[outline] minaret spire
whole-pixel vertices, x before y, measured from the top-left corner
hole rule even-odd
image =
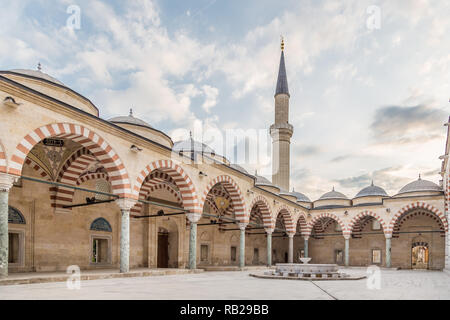
[[[285,46],[284,39],[282,36],[281,43],[281,54],[277,82],[275,96],[279,94],[286,94],[290,96],[289,94],[287,76],[285,64],[284,51]]]
[[[284,54],[285,44],[283,37],[281,37],[281,54],[277,82],[275,96],[275,122],[271,125],[270,130],[272,141],[272,183],[285,190],[290,190],[290,142],[293,132],[293,126],[289,122],[289,104],[290,94],[289,94],[287,77]]]

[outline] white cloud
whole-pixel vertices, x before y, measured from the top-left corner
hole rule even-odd
[[[205,111],[209,113],[211,108],[215,106],[217,103],[217,98],[219,94],[219,90],[217,88],[207,85],[203,85],[202,88],[203,92],[205,96],[205,100],[202,106]]]

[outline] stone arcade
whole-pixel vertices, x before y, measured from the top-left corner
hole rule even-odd
[[[442,165],[442,182],[440,186],[420,178],[406,185],[396,195],[388,195],[383,189],[372,184],[363,189],[352,199],[333,189],[314,202],[300,192],[289,191],[289,150],[293,127],[289,123],[289,94],[284,52],[282,50],[275,96],[275,121],[271,128],[274,170],[272,181],[247,172],[205,145],[192,139],[175,143],[163,132],[130,114],[106,120],[99,117],[99,111],[91,101],[40,70],[22,70],[0,71],[0,276],[7,277],[9,272],[64,271],[71,265],[78,265],[82,270],[111,268],[126,272],[133,268],[200,268],[210,266],[224,266],[271,265],[277,262],[298,262],[298,257],[312,257],[311,263],[356,266],[378,265],[383,267],[449,269],[448,205],[449,199],[449,142],[448,138]]]

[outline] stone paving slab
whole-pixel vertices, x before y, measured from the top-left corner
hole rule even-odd
[[[81,281],[81,288],[77,290],[70,290],[64,282],[0,286],[0,300],[15,299],[27,300],[44,299],[73,300],[89,300],[93,299],[114,300],[134,299],[143,300],[177,300],[181,299],[202,300],[210,299],[227,300],[326,300],[333,299],[346,300],[350,299],[363,300],[370,300],[375,299],[386,300],[419,299],[423,300],[438,299],[446,300],[450,299],[450,277],[447,273],[438,271],[386,270],[381,270],[379,288],[368,288],[368,279],[349,281],[289,281],[278,279],[267,280],[250,277],[251,271],[233,272],[206,272],[187,274],[168,275],[163,277],[142,277],[102,279],[87,281]],[[343,268],[339,270],[354,276],[366,275],[366,268],[354,269]]]
[[[192,270],[188,269],[148,269],[144,268],[142,269],[136,269],[132,270],[128,273],[121,273],[117,270],[106,269],[96,270],[81,271],[80,280],[92,280],[105,279],[120,278],[141,277],[158,276],[182,274],[202,273],[205,270],[199,269]],[[29,284],[56,282],[65,282],[71,275],[63,272],[41,272],[39,273],[24,273],[10,274],[8,278],[0,279],[0,286],[8,285]]]

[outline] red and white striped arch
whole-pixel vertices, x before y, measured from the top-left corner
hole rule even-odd
[[[68,158],[58,174],[57,181],[68,185],[76,185],[81,175],[89,166],[97,161],[94,155],[87,149],[83,147],[76,151]],[[71,205],[73,201],[75,190],[71,188],[62,186],[58,186],[56,189],[56,193],[55,196],[51,195],[52,200],[52,207],[56,208],[61,209],[65,206]],[[70,211],[71,207],[65,210]]]
[[[43,178],[47,180],[51,180],[51,179],[47,172],[38,164],[34,161],[27,157],[25,161],[25,164],[37,172],[37,175],[41,178]]]
[[[155,184],[151,184],[145,181],[141,188],[141,191],[139,195],[139,200],[147,200],[151,193],[157,190],[162,190],[167,191],[167,193],[175,202],[181,206],[183,206],[182,198],[180,192],[176,190],[174,186],[164,183]],[[142,208],[144,207],[144,203],[140,202],[137,202],[130,211],[136,214],[142,212]]]
[[[385,221],[377,214],[371,211],[366,210],[357,214],[357,215],[352,218],[348,226],[348,230],[351,234],[353,231],[354,226],[362,219],[369,216],[374,218],[379,221],[385,234],[387,233],[387,225]]]
[[[297,219],[296,228],[296,232],[300,227],[300,232],[302,235],[306,235],[307,233],[307,223],[306,216],[303,214],[305,213],[300,213]]]
[[[342,230],[343,235],[346,236],[350,235],[350,233],[341,219],[336,216],[335,214],[329,213],[321,213],[313,218],[307,225],[307,231],[306,236],[310,236],[315,224],[321,219],[330,218],[337,222],[340,226]]]
[[[245,203],[241,192],[239,187],[235,181],[231,177],[227,175],[222,175],[215,178],[209,183],[202,196],[200,205],[202,210],[206,199],[210,190],[212,190],[215,185],[221,184],[228,193],[231,199],[236,219],[243,223],[249,223],[249,214],[246,214],[245,209]]]
[[[7,173],[8,163],[8,162],[5,150],[0,140],[0,173]]]
[[[422,202],[416,202],[408,205],[399,210],[392,218],[387,228],[385,233],[392,234],[395,225],[399,218],[405,213],[409,211],[411,211],[415,209],[423,209],[433,213],[434,214],[440,219],[445,230],[445,232],[448,232],[448,223],[447,219],[443,213],[438,209],[433,206],[433,205]]]
[[[253,207],[257,206],[261,213],[264,227],[268,228],[273,229],[275,224],[273,220],[269,205],[265,197],[258,195],[253,200],[250,206],[250,207],[252,211]]]
[[[101,172],[89,173],[89,172],[80,176],[76,182],[76,185],[81,185],[81,184],[90,180],[97,180],[101,179],[105,180],[109,182],[109,177],[105,172]]]
[[[180,191],[184,209],[188,210],[192,213],[196,213],[200,214],[202,211],[198,201],[197,193],[194,185],[191,179],[182,168],[171,160],[158,160],[148,165],[142,170],[137,178],[133,187],[133,198],[138,199],[140,191],[145,180],[153,171],[158,170],[168,174],[173,180]]]
[[[35,145],[45,138],[56,137],[69,139],[79,143],[91,152],[104,167],[110,178],[113,193],[121,197],[132,197],[131,186],[126,169],[118,155],[108,143],[101,137],[93,131],[83,126],[70,123],[56,123],[43,126],[26,135],[17,146],[14,153],[11,158],[8,171],[12,175],[21,175],[23,165],[27,155]]]
[[[277,218],[277,219],[281,216],[282,219],[284,223],[287,233],[295,234],[296,230],[296,225],[295,225],[293,217],[290,210],[287,206],[283,205],[278,209]]]

